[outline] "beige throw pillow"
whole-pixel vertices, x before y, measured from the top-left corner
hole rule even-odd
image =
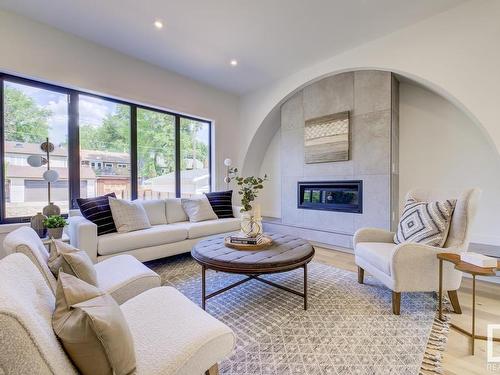
[[[184,210],[189,218],[189,222],[198,222],[208,220],[218,219],[209,202],[207,198],[204,197],[199,199],[181,199],[181,203]]]
[[[135,352],[132,337],[127,323],[119,306],[113,298],[91,285],[71,275],[60,271],[56,292],[56,307],[52,319],[52,323],[54,331],[61,341],[66,352],[78,369],[84,375],[94,375],[98,374],[115,375],[125,375],[133,373],[136,367]]]
[[[97,286],[97,275],[92,261],[88,255],[84,250],[80,250],[70,245],[59,240],[53,240],[50,247],[50,255],[48,261],[48,265],[53,274],[54,274],[57,278],[60,270],[71,275],[73,275],[94,286]]]
[[[135,201],[132,202],[125,200],[109,197],[109,203],[112,215],[118,233],[130,232],[152,227],[149,220],[145,209],[139,202]]]

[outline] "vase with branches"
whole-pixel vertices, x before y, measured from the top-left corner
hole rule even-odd
[[[249,177],[236,176],[235,179],[236,183],[239,188],[238,194],[240,195],[242,207],[240,211],[242,214],[241,229],[243,233],[250,237],[255,237],[262,233],[262,226],[261,221],[260,206],[254,202],[258,196],[259,191],[263,189],[264,183],[268,178],[266,174],[264,177],[260,177],[248,176]]]

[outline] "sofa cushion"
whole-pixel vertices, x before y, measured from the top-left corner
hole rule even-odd
[[[166,204],[165,200],[139,200],[135,202],[137,202],[143,206],[145,210],[151,225],[167,224],[166,209]]]
[[[145,229],[137,231],[124,233],[111,233],[98,237],[98,248],[97,250],[99,255],[109,255],[131,250],[166,244],[181,241],[186,239],[188,235],[187,226],[183,223],[175,223],[177,224],[158,225]]]
[[[189,220],[187,215],[182,207],[181,200],[180,198],[170,198],[165,200],[166,206],[166,211],[167,223],[171,224],[172,223],[183,222]]]
[[[234,217],[232,205],[232,198],[233,190],[218,192],[205,193],[205,194],[218,218],[232,218]]]
[[[131,255],[126,254],[123,254],[108,258],[96,264],[95,265],[99,288],[112,296],[119,305],[133,297],[149,289],[161,286],[161,279],[159,275],[150,269]]]
[[[83,216],[88,220],[97,225],[97,234],[99,235],[116,232],[116,229],[109,204],[109,197],[116,197],[115,193],[111,193],[103,196],[92,198],[78,198],[77,203]]]
[[[116,228],[119,233],[129,232],[144,229],[151,227],[146,211],[142,205],[136,201],[132,202],[126,200],[109,197],[109,203]]]
[[[51,321],[55,332],[62,342],[67,354],[83,375],[105,374],[126,375],[130,374],[134,371],[136,366],[134,344],[128,325],[120,308],[112,297],[93,286],[71,275],[60,271],[56,294],[56,307]]]
[[[199,222],[197,223],[188,223],[188,238],[192,239],[194,238],[198,238],[215,234],[230,232],[240,230],[240,220],[237,218],[228,218],[224,219],[220,219]]]
[[[203,197],[198,199],[181,199],[181,203],[184,210],[188,217],[190,222],[199,222],[209,220],[213,220],[218,218],[211,206],[207,198]]]
[[[397,245],[393,243],[364,242],[363,242],[356,244],[355,255],[362,258],[387,275],[391,275],[390,267],[392,256],[393,251]]]
[[[207,313],[174,288],[170,287],[161,287],[148,290],[124,303],[121,308],[130,328],[133,337],[136,353],[136,375],[155,375],[176,374],[181,375],[204,374],[207,369],[227,356],[232,350],[235,344],[235,338],[231,329]]]

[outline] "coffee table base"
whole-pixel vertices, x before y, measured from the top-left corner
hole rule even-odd
[[[266,284],[280,289],[296,295],[302,297],[304,301],[304,310],[307,310],[307,263],[302,266],[304,275],[303,284],[303,292],[300,292],[276,283],[267,280],[260,277],[260,274],[248,274],[250,275],[242,274],[248,276],[248,277],[225,287],[218,290],[207,295],[206,292],[206,270],[210,268],[202,264],[202,307],[204,311],[206,308],[206,301],[211,298],[223,293],[233,288],[238,286],[251,280],[256,280]]]

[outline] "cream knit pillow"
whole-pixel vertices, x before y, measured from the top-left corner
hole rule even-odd
[[[130,232],[151,227],[146,211],[142,205],[136,201],[130,202],[130,201],[109,197],[109,203],[112,215],[118,233]]]
[[[209,220],[218,219],[209,202],[207,198],[203,197],[198,199],[181,199],[181,203],[184,210],[189,218],[189,222],[197,222]]]

